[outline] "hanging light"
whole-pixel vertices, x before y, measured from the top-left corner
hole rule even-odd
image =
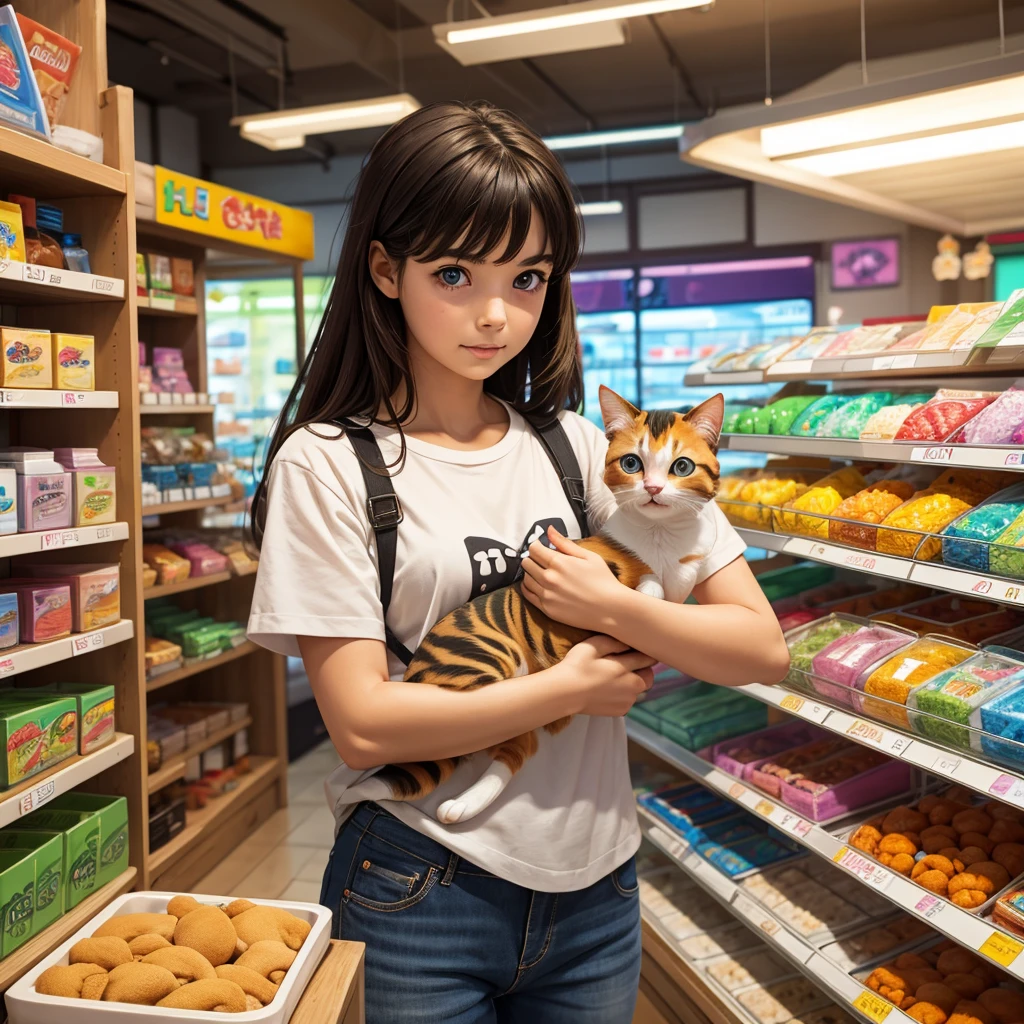
[[[655,126],[590,132],[545,138],[544,142],[551,150],[564,150],[586,148],[594,148],[606,146],[679,139],[683,135],[684,126],[680,124],[673,125]]]
[[[293,149],[303,147],[307,135],[321,134],[390,125],[418,109],[420,105],[416,99],[407,93],[376,98],[270,112],[233,118],[230,123],[238,127],[242,138],[272,150]]]
[[[507,15],[433,25],[435,41],[464,66],[499,61],[620,45],[627,40],[622,22],[629,19],[697,7],[710,7],[708,0],[639,0],[613,3],[608,0],[584,0],[579,2]]]
[[[615,215],[623,213],[623,203],[619,200],[605,200],[601,201],[585,202],[578,204],[577,209],[581,216]]]

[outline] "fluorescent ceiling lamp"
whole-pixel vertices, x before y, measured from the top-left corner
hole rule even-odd
[[[576,3],[507,15],[433,25],[435,42],[462,63],[467,65],[618,45],[625,41],[625,32],[619,23],[627,19],[710,5],[707,0],[636,0],[632,2],[611,3],[607,0],[585,0]]]
[[[683,136],[684,125],[667,125],[616,130],[599,131],[547,138],[543,140],[551,150],[564,150],[648,142],[653,141],[678,139]]]
[[[587,202],[578,204],[577,208],[580,214],[585,217],[589,216],[621,214],[623,211],[623,203],[618,200]]]
[[[233,118],[230,123],[239,127],[242,138],[273,150],[299,148],[305,144],[305,136],[390,125],[418,109],[420,105],[411,95],[404,93],[384,97],[271,112]]]

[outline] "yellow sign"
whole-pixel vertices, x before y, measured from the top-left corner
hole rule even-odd
[[[780,703],[780,708],[796,713],[802,709],[804,703],[803,699],[792,694],[787,694]]]
[[[1008,967],[1024,949],[1024,944],[1000,932],[993,932],[980,947],[979,951],[1004,967]]]
[[[869,991],[864,990],[852,1000],[852,1005],[866,1016],[877,1022],[884,1021],[893,1008],[893,1004]]]
[[[844,846],[843,845],[837,853],[833,855],[833,861],[838,863],[842,861],[842,860],[849,851],[848,847]]]
[[[772,814],[775,809],[775,805],[766,800],[760,800],[755,806],[755,811],[763,816],[768,817]]]
[[[176,172],[157,165],[155,169],[156,222],[186,230],[303,260],[311,260],[314,255],[313,217],[310,213],[241,192],[217,183],[209,182]]]

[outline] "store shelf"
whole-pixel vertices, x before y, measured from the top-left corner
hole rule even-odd
[[[61,303],[91,301],[124,301],[125,283],[120,279],[36,265],[10,260],[0,260],[0,298],[4,303],[25,302],[51,305]]]
[[[149,316],[194,317],[198,316],[198,305],[196,299],[186,297],[171,299],[167,299],[148,296],[137,296],[137,303],[140,315]]]
[[[143,595],[145,600],[168,596],[222,583],[231,579],[233,575],[230,571],[202,576],[191,577],[176,583],[155,586],[145,589]]]
[[[205,833],[215,826],[217,822],[245,803],[275,781],[279,772],[279,760],[274,757],[258,757],[250,756],[251,772],[240,779],[236,787],[223,795],[212,799],[205,808],[186,813],[186,824],[184,829],[168,843],[150,854],[148,866],[151,877],[158,876],[160,872],[192,847],[198,844]],[[239,836],[240,841],[245,837]]]
[[[637,723],[627,721],[627,732],[631,739],[700,783],[765,820],[816,855],[829,859],[904,911],[922,920],[960,945],[989,957],[1016,977],[1024,979],[1024,944],[1019,938],[984,919],[933,895],[903,876],[890,871],[834,837],[824,828],[802,818],[795,812],[711,765],[657,733]],[[695,854],[688,854],[685,840],[676,835],[677,848],[664,851],[684,863],[694,865],[694,876],[700,871],[717,887],[715,893],[726,902],[735,898],[729,888],[733,883],[714,867]],[[666,835],[670,834],[669,826],[660,824]]]
[[[220,507],[230,504],[232,500],[230,497],[198,499],[167,503],[156,505],[142,505],[142,512],[143,517],[172,514],[182,512],[200,510],[210,507]]]
[[[154,415],[212,414],[216,412],[216,405],[210,404],[197,404],[187,405],[142,405],[140,411],[142,416]]]
[[[774,454],[899,463],[918,463],[971,468],[1017,470],[1024,471],[1024,449],[1020,446],[923,445],[907,442],[864,441],[778,435],[728,434],[722,436],[720,450],[770,453]]]
[[[152,692],[197,674],[206,672],[262,649],[251,641],[245,641],[237,647],[219,656],[160,675],[146,683],[146,692]]]
[[[79,527],[48,531],[12,534],[0,536],[0,559],[46,551],[127,540],[129,533],[128,523],[116,522],[107,525]]]
[[[890,579],[910,582],[940,590],[1013,606],[1024,606],[1024,581],[1015,581],[989,575],[975,573],[930,562],[918,561],[834,544],[807,537],[797,537],[738,527],[737,532],[749,546],[775,551],[796,557],[847,568]]]
[[[21,644],[0,652],[0,678],[23,673],[43,666],[52,664],[130,639],[133,635],[133,622],[123,619],[115,624],[87,633],[73,634],[69,637],[36,644]]]
[[[77,786],[130,756],[134,749],[134,736],[118,733],[113,740],[105,746],[87,755],[77,755],[0,793],[0,827],[10,825],[23,815],[31,812],[55,797],[68,792]]]
[[[0,961],[0,992],[4,991],[74,934],[116,898],[133,888],[137,873],[136,868],[130,867],[115,879],[86,898],[37,935]]]
[[[0,409],[75,408],[95,409],[99,408],[114,409],[119,408],[119,397],[116,391],[87,391],[83,392],[27,389],[0,389]],[[0,301],[4,300],[0,289]]]
[[[147,783],[149,793],[154,792],[185,775],[186,767],[188,761],[252,725],[252,718],[247,715],[244,719],[234,722],[210,735],[201,743],[194,745],[168,761],[155,771],[149,774]]]
[[[689,844],[642,807],[637,808],[645,836],[701,887],[721,903],[740,921],[755,931],[766,944],[790,962],[809,979],[839,1003],[877,1024],[885,1017],[895,1024],[912,1024],[913,1019],[866,987],[779,921],[769,912],[745,895],[739,886],[690,849]]]
[[[108,195],[125,195],[127,188],[126,176],[122,171],[63,150],[46,141],[0,125],[0,175],[5,183],[5,189],[26,193],[42,198],[63,198]]]

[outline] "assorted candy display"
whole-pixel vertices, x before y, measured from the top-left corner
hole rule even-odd
[[[225,453],[216,448],[208,435],[191,427],[142,427],[142,498],[143,506],[196,499],[230,497],[240,500],[245,496],[245,487],[236,477],[235,468]]]
[[[194,530],[166,529],[146,532],[143,548],[143,586],[149,587],[180,582],[185,579],[230,571],[238,576],[249,575],[256,571],[258,563],[247,546],[240,530]]]
[[[245,628],[235,621],[215,621],[212,617],[202,615],[197,609],[182,609],[165,598],[147,601],[145,655],[147,678],[152,679],[186,665],[196,664],[227,652],[245,642]]]

